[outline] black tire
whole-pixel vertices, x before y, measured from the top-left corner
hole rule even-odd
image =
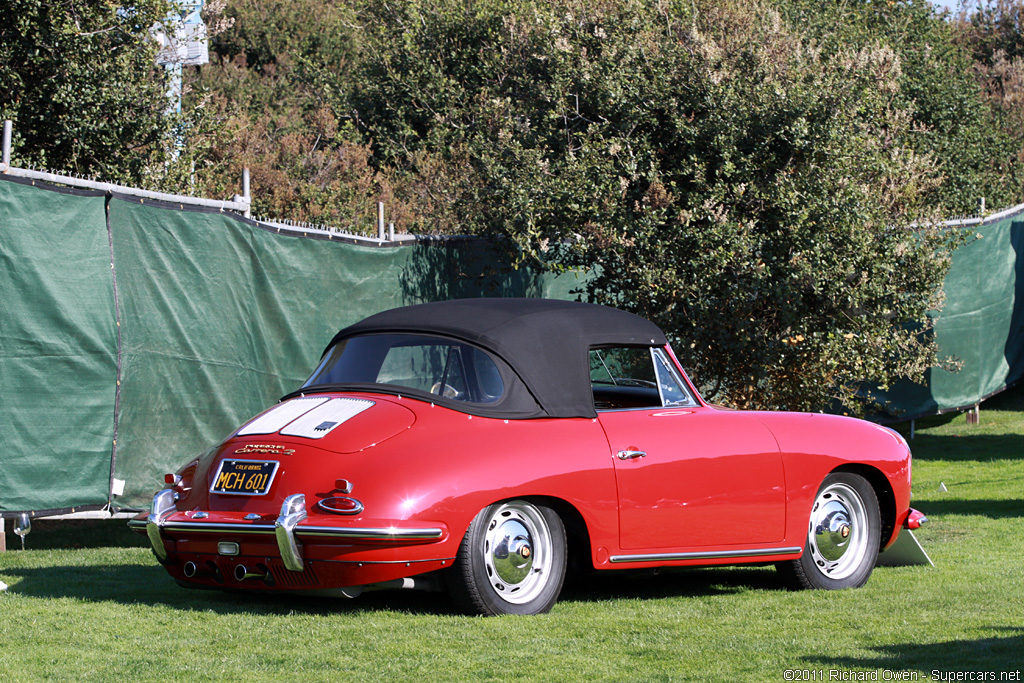
[[[446,574],[446,583],[453,601],[465,614],[480,615],[520,614],[527,615],[546,613],[554,605],[562,588],[567,561],[565,529],[559,515],[551,509],[523,500],[513,500],[491,505],[480,512],[471,523],[461,544],[455,561]]]
[[[880,512],[876,494],[868,481],[860,475],[847,472],[835,472],[825,478],[816,495],[809,518],[807,538],[803,555],[795,560],[777,563],[777,569],[791,588],[835,590],[860,587],[866,583],[875,565],[880,547]]]

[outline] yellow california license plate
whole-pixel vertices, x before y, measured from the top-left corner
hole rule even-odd
[[[275,461],[264,461],[228,459],[222,461],[210,490],[214,493],[234,495],[263,495],[267,493],[274,479],[279,463]]]

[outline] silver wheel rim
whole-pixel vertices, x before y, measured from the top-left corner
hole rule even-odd
[[[536,598],[547,585],[552,563],[552,541],[547,522],[538,508],[524,501],[511,501],[500,506],[487,522],[483,546],[484,564],[490,586],[499,597],[510,604],[525,604]]]
[[[817,496],[811,514],[808,538],[808,544],[814,564],[823,576],[835,580],[846,579],[861,568],[868,549],[869,527],[866,507],[858,492],[846,484],[837,483],[829,486]]]

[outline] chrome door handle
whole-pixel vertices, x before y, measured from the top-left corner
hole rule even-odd
[[[645,451],[638,450],[632,449],[622,450],[617,453],[617,457],[622,460],[626,460],[640,458],[647,456]]]

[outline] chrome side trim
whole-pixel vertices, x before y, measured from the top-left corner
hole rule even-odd
[[[293,533],[296,525],[307,517],[305,498],[303,494],[294,494],[285,498],[282,504],[280,515],[274,525],[278,548],[281,554],[282,560],[288,570],[300,572],[304,569],[303,559],[301,549]]]
[[[324,536],[368,540],[400,540],[433,539],[442,538],[444,531],[438,528],[347,528],[304,526],[295,530],[298,536]]]
[[[673,553],[642,554],[632,555],[615,555],[610,557],[610,563],[674,561],[724,559],[796,554],[802,551],[802,547],[783,547],[781,548],[767,548],[732,551],[720,551]]]
[[[160,529],[165,525],[165,518],[175,511],[174,491],[170,489],[164,489],[155,494],[151,506],[151,510],[146,521],[146,533],[150,541],[153,551],[160,563],[165,564],[168,559],[168,554],[164,545]]]

